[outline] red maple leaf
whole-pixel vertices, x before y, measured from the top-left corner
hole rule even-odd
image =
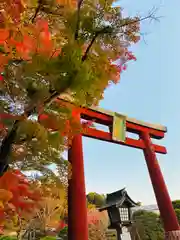
[[[19,170],[15,170],[13,171],[9,171],[5,173],[1,178],[0,176],[0,189],[3,190],[8,190],[4,192],[7,194],[3,196],[0,196],[0,200],[7,206],[13,206],[16,211],[16,213],[21,214],[22,210],[24,212],[32,212],[38,205],[41,199],[41,196],[39,191],[33,189],[30,183],[26,177],[26,176],[22,174]],[[2,214],[2,216],[6,213],[8,213],[8,208],[4,208],[6,209],[0,209],[0,217]],[[13,196],[9,197],[8,192]]]

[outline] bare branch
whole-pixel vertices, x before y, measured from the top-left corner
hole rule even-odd
[[[136,19],[128,22],[128,21],[122,24],[119,28],[120,28],[133,24],[137,23],[150,19],[150,21],[154,20],[158,21],[160,17],[155,17],[155,14],[157,11],[158,10],[153,8],[148,14],[147,16],[139,18]],[[118,33],[118,31],[116,32],[112,32],[114,33]]]
[[[147,46],[147,43],[144,36],[147,35],[142,33],[139,35],[142,36],[143,41]]]

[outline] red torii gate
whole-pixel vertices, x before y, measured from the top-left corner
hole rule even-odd
[[[89,127],[86,127],[84,131],[74,136],[71,147],[68,152],[68,159],[72,166],[72,176],[69,182],[68,197],[68,240],[88,240],[87,208],[86,201],[85,181],[84,176],[84,162],[83,157],[82,136],[88,137],[117,144],[123,145],[143,150],[149,173],[162,219],[166,235],[165,239],[169,240],[180,239],[180,230],[177,218],[174,210],[171,201],[161,170],[156,157],[156,153],[166,154],[166,147],[151,143],[151,138],[158,139],[162,139],[167,131],[166,127],[159,125],[151,124],[126,117],[121,115],[125,122],[125,132],[135,133],[135,134],[139,135],[139,139],[135,139],[125,136],[124,141],[115,138],[113,130],[113,126],[116,118],[119,114],[101,109],[95,108],[78,108],[74,107],[75,111],[74,117],[80,124],[81,119],[92,121],[109,127],[109,132],[104,131]],[[15,118],[8,114],[3,116],[3,118]],[[64,100],[60,99],[56,99],[60,104],[64,104]]]
[[[82,133],[74,136],[71,147],[68,152],[68,159],[72,166],[72,177],[69,182],[68,199],[68,240],[88,240],[87,208],[86,201],[86,196],[84,172],[83,148],[82,143],[82,136],[88,137],[135,148],[142,149],[144,153],[145,158],[149,172],[150,178],[152,183],[158,206],[164,226],[165,232],[165,239],[180,239],[180,230],[178,221],[174,210],[171,201],[163,176],[156,157],[156,153],[166,154],[166,147],[151,143],[151,138],[158,139],[162,139],[167,131],[166,127],[159,125],[151,124],[136,120],[136,119],[127,118],[125,123],[127,132],[134,133],[139,135],[139,139],[135,139],[125,136],[125,141],[121,141],[114,139],[112,129],[116,113],[96,108],[80,108],[76,115],[76,120],[80,122],[83,119],[92,121],[109,127],[109,132],[104,131],[89,127],[85,129]],[[60,103],[63,100],[59,99]]]

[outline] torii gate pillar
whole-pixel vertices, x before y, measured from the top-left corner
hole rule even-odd
[[[87,209],[86,192],[85,185],[84,166],[83,155],[82,138],[82,134],[77,134],[79,135],[75,135],[72,141],[71,147],[68,152],[68,159],[71,164],[72,168],[71,169],[71,179],[69,180],[68,195],[68,239],[71,240],[88,240],[88,232],[87,213]],[[81,121],[80,120],[80,115],[78,116],[77,114],[77,120]]]
[[[158,162],[156,156],[151,140],[148,134],[147,133],[143,133],[142,132],[141,137],[145,144],[144,153],[152,184],[155,194],[159,210],[160,210],[160,214],[164,225],[165,233],[165,240],[178,240],[180,239],[180,235],[179,224],[174,210],[172,204],[166,185],[163,176]]]

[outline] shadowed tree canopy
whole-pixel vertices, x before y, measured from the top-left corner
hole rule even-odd
[[[180,200],[174,200],[173,202],[172,200],[173,207],[174,209],[179,222],[180,222]]]
[[[113,0],[89,0],[70,1],[58,0],[6,0],[0,2],[0,67],[1,71],[0,82],[0,119],[1,123],[0,174],[7,170],[9,164],[24,170],[38,170],[43,173],[50,174],[46,166],[53,163],[57,165],[64,164],[61,154],[67,144],[67,136],[72,135],[72,130],[81,128],[75,124],[70,109],[54,101],[57,97],[70,96],[76,105],[85,106],[97,105],[103,97],[104,89],[110,85],[118,83],[122,71],[126,69],[126,62],[137,59],[127,49],[132,44],[139,41],[139,22],[144,19],[153,17],[153,13],[144,18],[136,17],[123,17],[121,7],[112,7]],[[53,132],[50,126],[53,124],[57,127]],[[36,117],[41,113],[41,118]],[[12,115],[10,119],[8,114]]]
[[[180,209],[180,200],[174,200],[173,202],[172,200],[172,204],[174,208],[175,209]]]
[[[133,214],[133,218],[134,222],[132,228],[131,235],[132,233],[132,239],[137,240],[143,239],[144,240],[163,240],[164,238],[164,233],[162,223],[161,223],[159,215],[158,215],[155,213],[142,210],[138,211],[137,211]]]
[[[105,205],[106,200],[105,195],[96,193],[97,192],[91,192],[87,194],[87,199],[88,203],[94,205],[98,208],[103,207],[101,206]]]

